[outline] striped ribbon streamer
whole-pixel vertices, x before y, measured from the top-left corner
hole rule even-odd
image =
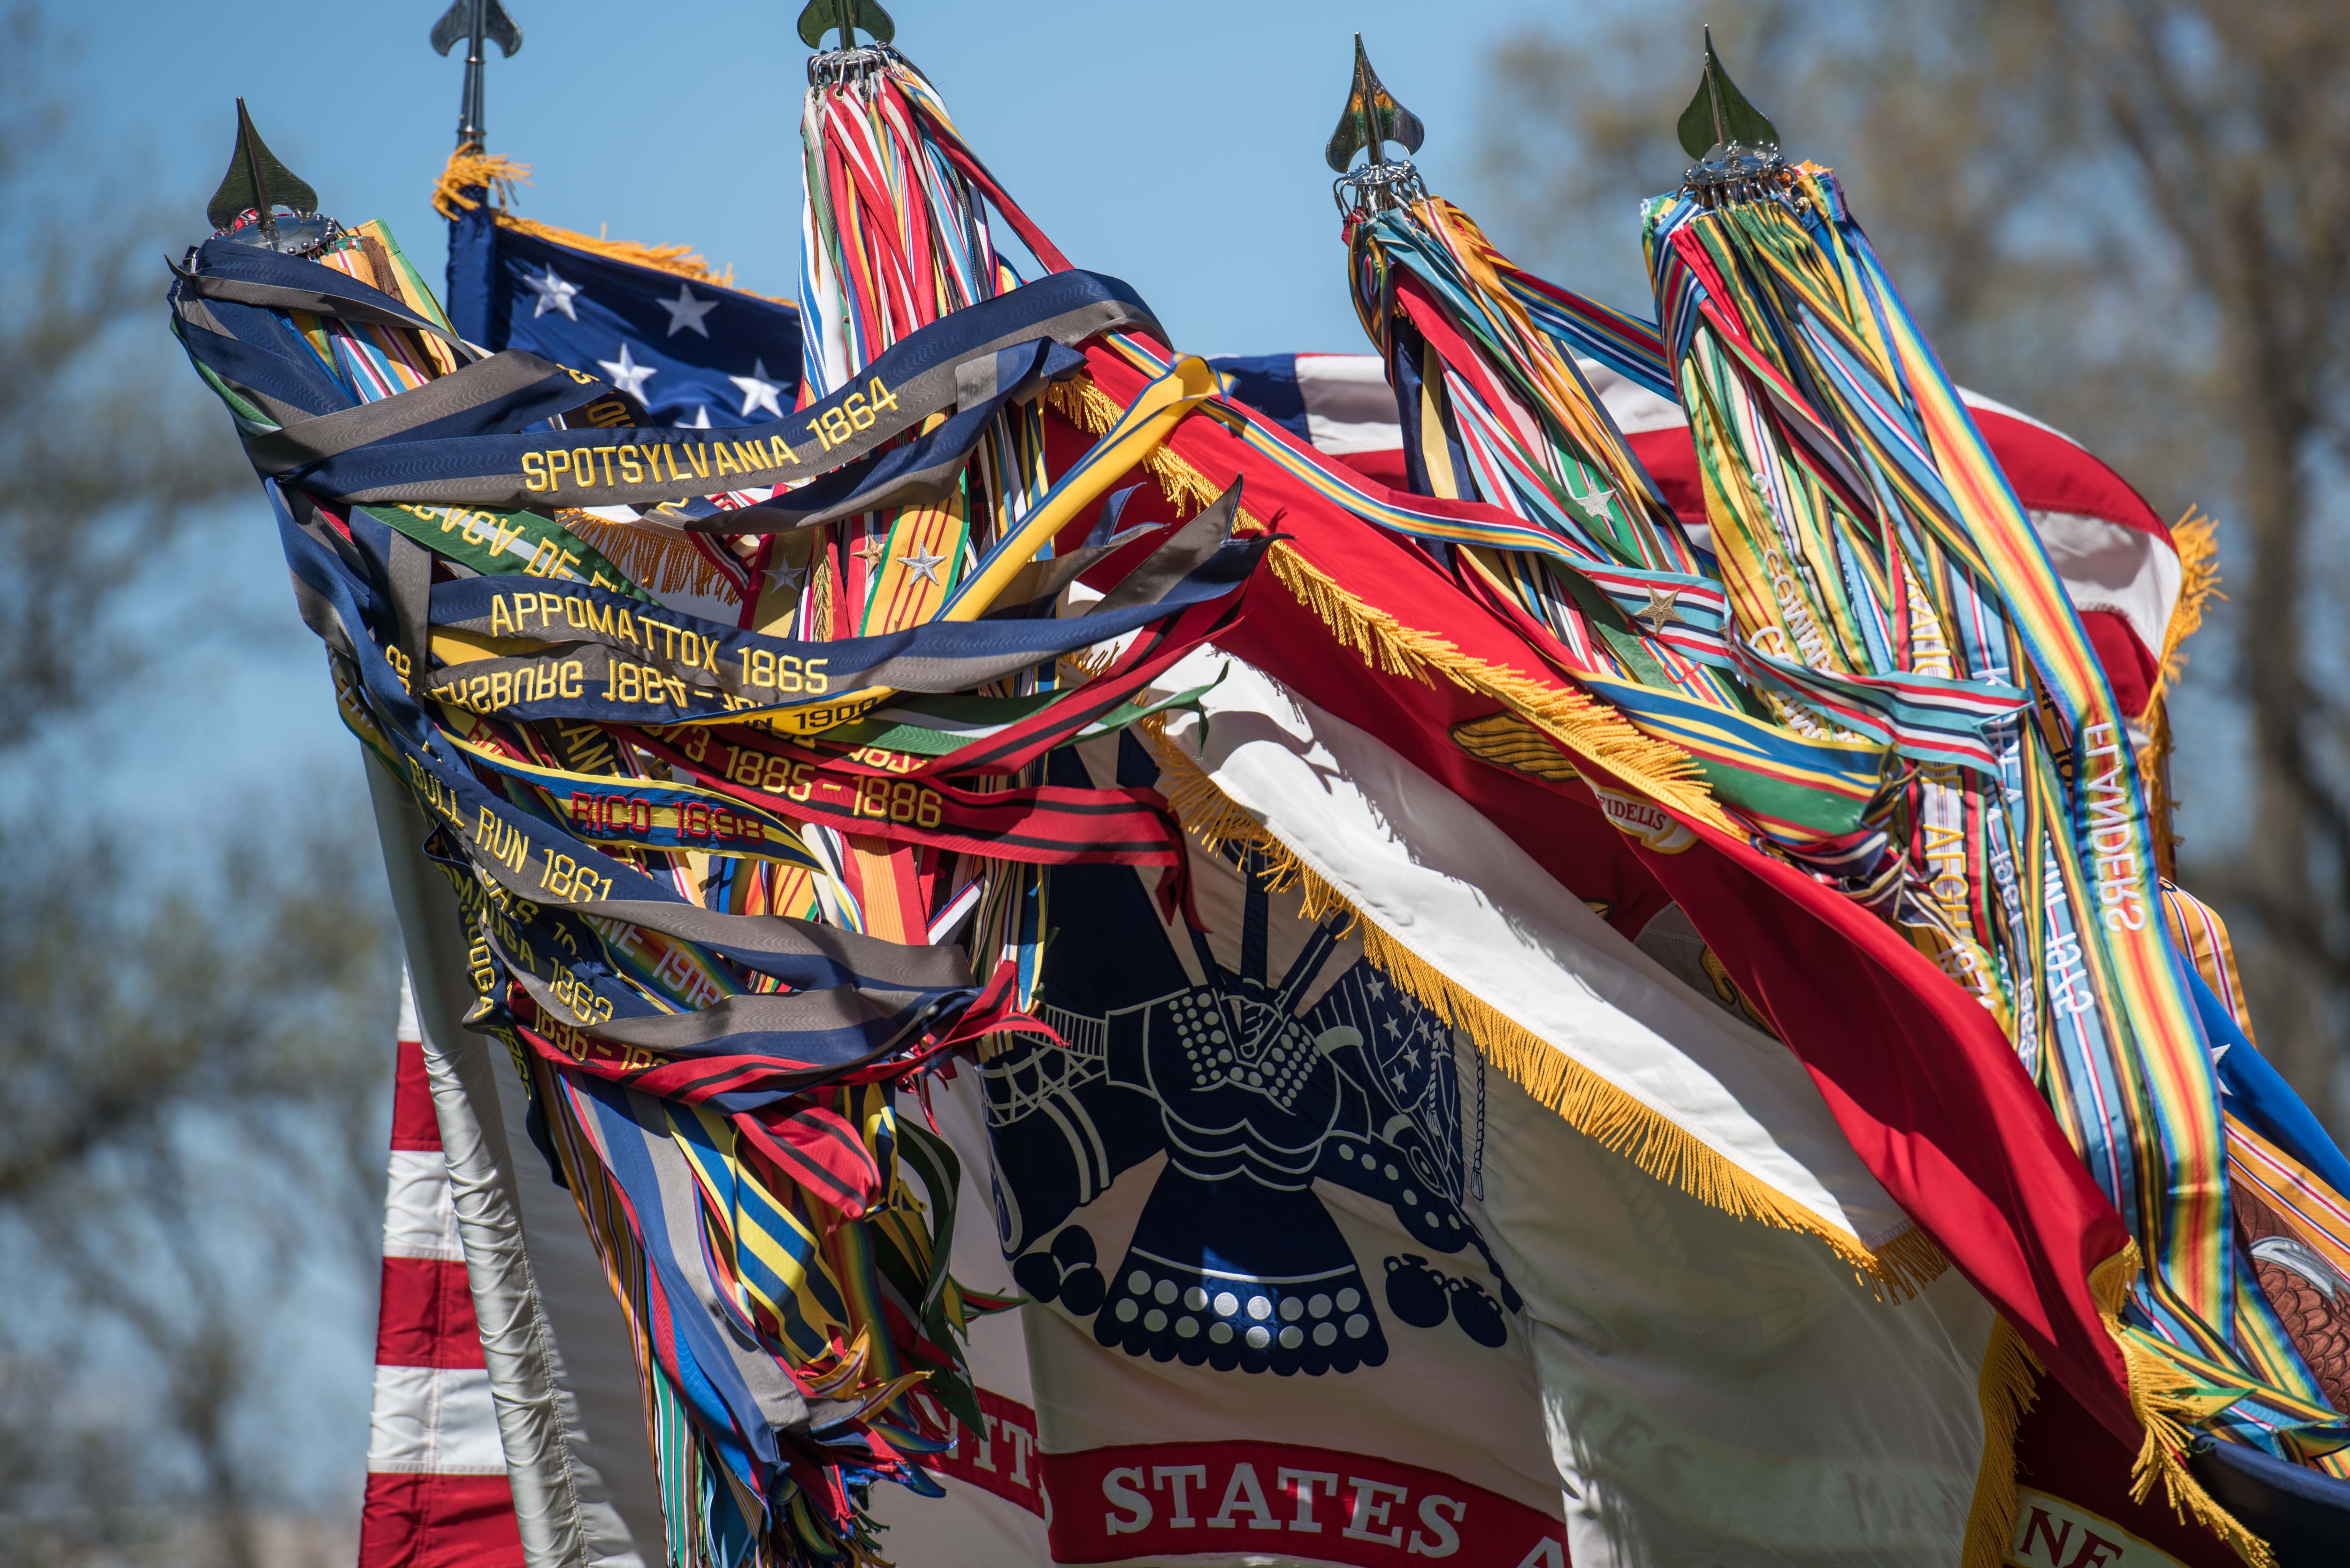
[[[1845,870],[1861,805],[1875,791],[1864,748],[1888,749],[1921,762],[1994,768],[1984,726],[2015,711],[2022,693],[1910,671],[1820,671],[1756,644],[1729,625],[1731,603],[1575,364],[1576,348],[1600,352],[1652,383],[1663,379],[1640,325],[1543,284],[1509,263],[1464,213],[1432,197],[1349,225],[1358,312],[1409,389],[1412,337],[1444,373],[1418,377],[1423,410],[1415,451],[1412,410],[1405,409],[1406,445],[1421,488],[1440,496],[1468,492],[1523,515],[1557,514],[1560,498],[1586,512],[1581,547],[1605,563],[1579,567],[1623,613],[1621,628],[1577,624],[1574,607],[1536,586],[1531,562],[1514,562],[1505,579],[1523,608],[1578,656],[1569,671],[1660,738],[1690,743],[1723,800],[1747,810],[1764,836]],[[1659,704],[1632,689],[1670,690],[1682,704]],[[1833,780],[1829,794],[1804,810],[1805,788]],[[1713,709],[1701,727],[1687,723],[1690,709]],[[1731,733],[1742,742],[1731,749],[1703,742]],[[1806,755],[1813,765],[1789,769],[1780,760]],[[1758,721],[1753,710],[1768,705],[1779,722]],[[1507,549],[1498,534],[1482,542]]]
[[[2162,920],[2150,839],[2127,728],[2076,616],[2010,486],[1825,170],[1804,165],[1768,197],[1708,205],[1682,193],[1649,203],[1647,239],[1678,389],[1696,436],[1718,554],[1742,640],[1795,650],[1770,666],[1788,680],[1834,690],[1920,679],[1976,692],[1991,751],[1896,742],[1921,764],[1905,814],[1947,925],[1945,954],[1989,962],[1979,975],[2079,1151],[2129,1223],[2150,1266],[2133,1293],[2124,1334],[2199,1395],[2183,1405],[2212,1429],[2298,1458],[2336,1448],[2347,1438],[2264,1298],[2233,1260],[2223,1137],[2209,1051]],[[2019,686],[2039,718],[2010,722]]]
[[[1093,452],[1045,464],[1033,398],[1000,399],[964,476],[943,501],[899,506],[809,529],[815,545],[795,560],[768,537],[750,545],[741,624],[730,628],[681,611],[541,512],[472,513],[390,493],[370,508],[325,502],[296,483],[270,485],[305,617],[328,643],[339,710],[438,824],[426,853],[442,863],[476,942],[477,1026],[504,1039],[534,1085],[535,1102],[631,1324],[674,1560],[681,1563],[873,1560],[867,1489],[879,1480],[935,1491],[923,1465],[948,1440],[936,1412],[981,1419],[959,1358],[972,1314],[1008,1304],[967,1296],[943,1272],[958,1175],[944,1144],[897,1116],[896,1082],[944,1050],[986,1032],[1027,1027],[1012,993],[1040,933],[1038,856],[1176,860],[1161,805],[1136,794],[1044,788],[1023,774],[1049,746],[1166,705],[1139,700],[1142,684],[1226,620],[1261,544],[1227,545],[1232,505],[1118,558],[1149,586],[1113,587],[1097,615],[1056,618],[1050,596],[1107,542],[1056,575],[1032,564],[1216,384],[1197,361],[1177,365]],[[269,257],[259,283],[184,291],[182,338],[257,452],[289,422],[382,406],[463,367],[423,286],[381,245],[328,255],[323,265]],[[995,265],[927,293],[885,264],[937,227],[903,230],[860,251],[844,309],[862,310],[891,277],[907,285],[896,303],[859,317],[862,358],[1018,281]],[[691,763],[712,734],[650,704],[689,680],[724,694],[711,718],[749,719],[790,742],[759,739],[758,786]],[[983,941],[977,965],[945,945],[994,903],[1025,937]],[[921,688],[832,689],[807,673],[828,655],[842,676],[914,668]],[[464,434],[514,430],[556,409],[482,403]],[[325,303],[307,322],[236,289],[307,288]],[[944,201],[950,166],[932,151],[930,180],[895,187],[906,198]],[[1057,662],[1105,639],[1126,638],[1123,652],[1083,668]],[[876,135],[929,122],[883,105]],[[818,785],[831,784],[840,809],[815,809]],[[850,670],[859,649],[900,657]],[[544,378],[525,391],[541,401],[566,383]],[[723,498],[729,506],[770,503],[759,491]]]
[[[1877,794],[1885,753],[1883,743],[1853,736],[1809,735],[1759,719],[1742,708],[1625,678],[1593,653],[1583,662],[1552,626],[1535,618],[1518,597],[1505,595],[1492,602],[1517,623],[1538,652],[1585,688],[1611,701],[1645,732],[1686,750],[1721,798],[1741,809],[1757,831],[1791,850],[1843,852],[1860,809]],[[1488,544],[1520,525],[1507,513],[1482,501],[1421,496],[1378,483],[1316,452],[1274,421],[1236,404],[1229,406],[1235,430],[1253,451],[1314,493],[1367,521],[1410,537]],[[1111,333],[1106,340],[1115,352],[1149,376],[1167,374],[1173,358],[1157,345],[1131,334]],[[1631,568],[1579,563],[1573,571],[1612,591],[1637,583],[1678,581],[1664,574],[1636,575]],[[1704,586],[1695,633],[1703,636],[1709,601],[1723,602],[1714,579],[1697,578]],[[1654,639],[1668,643],[1679,628]]]
[[[806,193],[802,236],[802,286],[809,397],[846,380],[902,337],[960,309],[1017,287],[1020,280],[996,249],[987,206],[994,202],[1054,272],[1067,270],[1057,254],[1028,225],[961,136],[936,88],[909,62],[887,50],[888,68],[811,85],[801,120]],[[1050,541],[1069,518],[1047,515],[1051,493],[1042,404],[1029,401],[1003,410],[981,440],[962,493],[935,509],[877,515],[820,533],[798,595],[797,621],[814,635],[889,632],[971,597],[972,586],[1055,550]],[[1014,965],[1022,1003],[1033,1000],[1045,929],[1045,879],[1035,866],[995,863],[977,881],[972,948]],[[943,914],[947,898],[972,898],[971,879],[942,877],[917,857],[899,857],[887,876],[878,865],[860,868],[844,846],[844,869],[901,893],[882,901],[898,928],[914,933]],[[1043,667],[986,688],[1000,700],[1048,698],[1062,687],[1062,672]],[[1000,787],[1028,787],[1043,782],[1039,764],[1003,773]],[[922,583],[892,563],[945,557]],[[1191,408],[1214,390],[1211,379],[1196,387]],[[1097,471],[1105,483],[1123,470],[1115,462]],[[837,630],[815,626],[827,607]]]
[[[1731,618],[1722,653],[1737,673],[1800,696],[1813,735],[1770,735],[1825,748],[1824,767],[1785,766],[1777,799],[1747,812],[1760,826],[1825,799],[1841,804],[1841,820],[1812,825],[1816,863],[1889,916],[2007,1024],[2031,1063],[2083,1040],[2112,990],[2103,962],[2103,909],[2077,873],[2095,862],[2106,777],[2089,743],[2069,778],[2050,774],[2044,741],[2028,770],[2022,701],[2044,690],[2026,651],[2068,650],[2074,694],[2101,689],[2102,676],[2012,495],[1871,258],[1863,265],[1904,355],[1888,386],[1933,385],[1928,393],[1866,393],[1851,350],[1798,379],[1737,358],[1746,340],[1697,342],[1689,311],[1669,308],[1685,279],[1667,279],[1666,335],[1499,266],[1478,289],[1476,350],[1451,358],[1390,354],[1411,459],[1450,469],[1430,496],[1404,495],[1339,471],[1266,421],[1250,420],[1243,438],[1293,477],[1366,519],[1420,539],[1536,555],[1552,563],[1616,553],[1619,568],[1648,564],[1620,510],[1627,485],[1587,510],[1588,473],[1549,466],[1525,405],[1492,398],[1494,365],[1533,337],[1600,359],[1649,389],[1687,401],[1717,439],[1708,456],[1711,494],[1754,544],[1741,571],[1721,569]],[[2326,1414],[2267,1308],[2232,1282],[2227,1292],[2255,1368],[2188,1349],[2197,1320],[2169,1325],[2169,1370],[2138,1381],[2188,1390],[2169,1407],[2201,1415],[2233,1400],[2233,1420],[2315,1451],[2338,1439],[2313,1423]],[[1765,754],[1734,708],[1727,722],[1666,680],[1630,680],[1555,657],[1577,680],[1696,753]],[[1440,289],[1363,261],[1357,240],[1357,300],[1375,340],[1389,347],[1398,317],[1450,326]],[[2012,570],[2026,607],[2065,623],[2016,648],[1999,572]],[[1162,373],[1170,359],[1149,341],[1121,333],[1110,344],[1141,370]],[[1954,511],[2004,495],[2000,530],[1950,525]],[[1873,732],[1908,758],[1904,773],[1880,795]],[[2056,823],[2066,847],[2036,866],[2017,846],[2044,842]],[[2126,745],[2109,693],[2103,705],[2104,728],[2086,740]],[[2117,1102],[2133,1075],[2110,1072],[2089,1087]],[[2125,1138],[2083,1154],[2126,1171]],[[2171,961],[2167,948],[2124,939],[2121,949],[2149,949],[2156,971]],[[1991,531],[2021,566],[1975,546]],[[1469,499],[1486,487],[1520,504],[1505,508]],[[1886,828],[1863,832],[1873,795]],[[1412,404],[1442,417],[1412,427]],[[1875,436],[1877,451],[1855,443],[1851,427]],[[1529,638],[1549,654],[1566,639]],[[1420,241],[1416,261],[1441,250]]]

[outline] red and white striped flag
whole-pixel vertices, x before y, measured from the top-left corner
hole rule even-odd
[[[387,1192],[376,1365],[359,1568],[500,1568],[524,1562],[510,1485],[468,1281],[412,992],[403,975]]]

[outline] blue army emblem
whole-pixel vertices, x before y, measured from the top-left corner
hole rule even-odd
[[[1249,1372],[1344,1373],[1386,1361],[1392,1319],[1426,1330],[1451,1321],[1476,1344],[1502,1347],[1517,1299],[1461,1206],[1475,1178],[1482,1105],[1466,1137],[1450,1025],[1374,968],[1330,925],[1304,921],[1295,898],[1269,891],[1263,865],[1252,852],[1228,851],[1222,867],[1232,897],[1200,900],[1237,923],[1237,943],[1162,920],[1133,871],[1116,867],[1056,867],[1050,877],[1043,1013],[1067,1046],[1027,1037],[983,1068],[1000,1233],[1021,1289],[1092,1324],[1097,1341],[1133,1355]],[[1081,1212],[1127,1170],[1165,1154],[1120,1259],[1099,1258]],[[1411,1241],[1366,1272],[1316,1188],[1344,1188],[1385,1206]],[[1430,1262],[1474,1249],[1502,1295]]]

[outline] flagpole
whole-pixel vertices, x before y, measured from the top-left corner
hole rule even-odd
[[[486,42],[497,42],[504,57],[510,59],[522,47],[522,32],[506,15],[499,0],[454,0],[434,26],[429,39],[437,52],[445,57],[460,38],[466,40],[465,72],[462,87],[457,143],[459,150],[484,145]]]
[[[468,53],[463,81],[458,140],[460,145],[481,144],[484,134],[484,0],[472,0]]]

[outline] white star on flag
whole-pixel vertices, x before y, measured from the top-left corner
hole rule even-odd
[[[525,275],[524,284],[537,296],[533,315],[535,319],[553,309],[577,323],[577,319],[573,305],[573,297],[581,292],[579,287],[562,279],[549,266],[542,277],[533,278]]]
[[[712,426],[706,405],[698,405],[696,418],[690,420],[681,419],[676,421],[674,428],[708,430]]]
[[[707,338],[709,334],[702,319],[719,302],[715,300],[702,300],[693,295],[689,286],[681,285],[680,296],[676,301],[663,300],[657,301],[670,315],[671,320],[666,336],[674,336],[680,329],[690,329]]]
[[[931,554],[925,548],[918,552],[899,556],[900,564],[910,575],[918,575],[932,585],[943,587],[943,582],[938,572],[947,560],[946,556]]]
[[[727,378],[744,394],[740,414],[749,416],[754,408],[764,408],[775,418],[781,419],[783,412],[778,398],[780,384],[768,380],[763,359],[754,360],[754,370],[750,376],[731,376]]]
[[[624,340],[620,345],[618,360],[598,362],[616,387],[641,402],[646,400],[645,382],[658,372],[658,368],[639,365],[633,361],[628,344]]]

